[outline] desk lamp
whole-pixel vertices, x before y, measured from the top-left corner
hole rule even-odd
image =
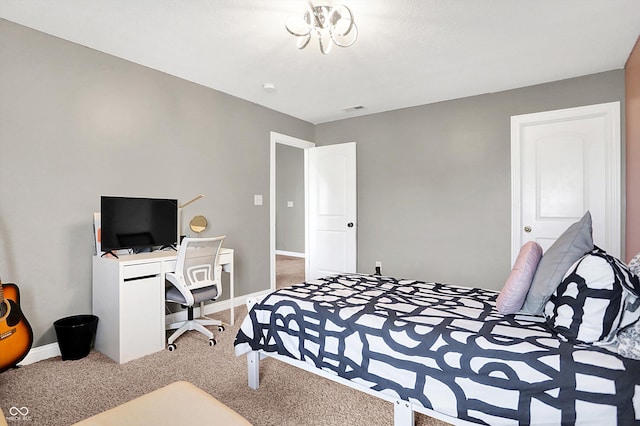
[[[178,230],[177,238],[177,242],[176,249],[178,249],[180,245],[181,237],[181,212],[183,208],[195,202],[204,197],[204,194],[200,194],[192,199],[178,206],[178,221],[177,232]]]

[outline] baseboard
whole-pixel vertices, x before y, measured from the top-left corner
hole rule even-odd
[[[23,360],[18,364],[19,366],[31,364],[40,361],[57,356],[61,356],[61,354],[58,343],[54,341],[54,343],[36,347],[31,349]]]
[[[277,250],[275,251],[276,255],[283,255],[293,257],[305,258],[305,253],[293,252],[287,251]]]
[[[53,343],[32,348],[25,357],[17,366],[27,365],[61,355],[58,342]],[[223,301],[210,303],[205,305],[205,315],[214,313],[230,309],[231,304],[229,299]],[[234,306],[237,307],[245,304],[248,298],[259,298],[270,293],[270,289],[234,298]],[[166,315],[166,323],[186,320],[186,311],[179,312]],[[199,308],[195,308],[194,312],[199,314]]]

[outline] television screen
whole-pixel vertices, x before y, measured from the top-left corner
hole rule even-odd
[[[122,249],[132,249],[136,252],[156,246],[170,246],[176,244],[177,230],[177,219],[178,205],[176,199],[161,199],[101,196],[101,250],[105,252]]]

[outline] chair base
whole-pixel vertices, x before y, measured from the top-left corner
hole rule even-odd
[[[181,335],[188,331],[195,330],[205,335],[210,340],[214,338],[214,334],[204,326],[224,326],[223,322],[203,316],[198,318],[193,319],[193,307],[188,307],[187,311],[188,313],[188,319],[184,321],[173,323],[166,326],[166,330],[176,330],[167,340],[167,344],[170,345],[174,343]],[[202,304],[201,308],[200,312],[202,312]]]

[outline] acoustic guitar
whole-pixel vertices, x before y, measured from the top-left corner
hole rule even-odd
[[[33,341],[33,333],[30,325],[21,311],[19,289],[15,284],[2,284],[0,279],[0,373],[16,365],[26,356],[32,345]]]

